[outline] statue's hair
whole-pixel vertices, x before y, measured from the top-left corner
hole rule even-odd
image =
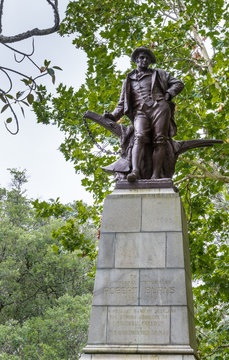
[[[148,48],[144,46],[143,46],[136,48],[133,52],[131,56],[131,60],[136,63],[137,58],[140,52],[144,52],[147,53],[151,60],[152,65],[153,64],[156,63],[156,58],[152,51]]]

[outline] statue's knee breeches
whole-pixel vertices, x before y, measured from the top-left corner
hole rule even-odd
[[[140,113],[142,114],[140,116],[136,116],[134,122],[134,143],[137,144],[145,144],[149,143],[152,136],[151,127],[150,121],[149,120],[144,113]]]
[[[138,145],[142,145],[146,144],[150,142],[150,136],[149,138],[148,134],[141,134],[137,133],[136,135],[135,133],[134,139],[134,143]]]
[[[168,138],[166,135],[157,135],[159,136],[155,136],[153,139],[153,145],[154,147],[158,146],[162,146],[167,144],[166,143]]]

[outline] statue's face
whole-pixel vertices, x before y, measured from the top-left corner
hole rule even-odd
[[[146,52],[140,52],[137,58],[136,59],[137,67],[140,69],[147,69],[151,62],[151,60],[149,56]]]

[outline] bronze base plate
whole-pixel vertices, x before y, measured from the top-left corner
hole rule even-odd
[[[118,180],[116,183],[116,189],[143,189],[162,188],[173,188],[175,192],[178,192],[178,189],[175,187],[171,178],[162,178],[160,179],[145,179],[137,180],[134,182],[130,182],[126,180]]]

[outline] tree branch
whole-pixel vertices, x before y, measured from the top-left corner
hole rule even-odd
[[[2,33],[2,22],[3,8],[4,0],[1,0],[0,5],[0,33]]]
[[[34,36],[42,36],[46,35],[51,34],[59,30],[60,21],[58,9],[58,0],[54,0],[54,2],[50,0],[46,0],[47,2],[52,8],[54,12],[54,25],[51,27],[47,29],[41,29],[35,28],[31,30],[12,36],[8,36],[0,35],[0,43],[11,43],[16,42],[27,39]],[[1,0],[0,7],[0,31],[2,34],[2,22],[3,8],[3,4],[4,0]]]
[[[32,45],[32,49],[31,53],[28,54],[20,51],[16,49],[11,46],[4,43],[3,45],[13,51],[23,56],[24,57],[29,57],[33,55],[35,50],[34,44],[34,40],[33,38]]]
[[[177,21],[177,18],[173,17],[169,14],[160,8],[159,10],[165,17],[169,17],[171,20],[176,21]],[[157,5],[158,7],[158,3],[155,2],[157,1],[152,0],[152,1],[156,7]]]
[[[10,50],[14,52],[14,58],[17,63],[21,63],[25,59],[27,59],[36,67],[40,74],[35,77],[29,76],[13,69],[0,66],[0,72],[5,74],[9,82],[9,89],[5,90],[0,88],[0,100],[4,103],[0,113],[2,113],[6,110],[10,110],[12,115],[5,120],[5,127],[12,135],[16,135],[19,130],[19,123],[17,114],[14,110],[14,104],[19,105],[23,116],[25,116],[23,105],[27,105],[28,106],[32,104],[34,100],[34,95],[31,93],[36,90],[37,85],[36,80],[46,75],[50,75],[52,79],[53,85],[55,82],[55,73],[54,68],[61,70],[59,67],[50,68],[50,61],[44,60],[44,66],[41,67],[36,64],[31,57],[34,53],[34,38],[32,42],[32,49],[31,53],[25,53],[16,49],[6,43],[11,43],[27,39],[34,36],[47,35],[56,32],[59,28],[60,21],[58,9],[58,0],[46,0],[47,4],[51,7],[54,13],[54,25],[47,29],[41,29],[35,28],[29,31],[12,36],[6,36],[2,35],[2,22],[3,16],[4,0],[0,0],[0,43]],[[18,91],[15,95],[9,94],[13,87],[13,82],[11,78],[11,73],[24,77],[22,80],[28,87],[26,91]],[[14,120],[16,127],[16,131],[11,131],[7,125]],[[38,91],[36,95],[40,96]],[[17,53],[19,56],[17,59]],[[25,96],[21,96],[25,93]],[[12,101],[8,100],[12,98]]]
[[[174,182],[176,185],[181,183],[187,180],[194,179],[203,179],[210,178],[214,180],[220,181],[225,183],[229,183],[229,176],[226,176],[221,174],[215,169],[211,172],[204,167],[204,166],[197,162],[186,158],[184,160],[190,163],[196,167],[204,173],[202,175],[196,174],[195,175],[191,174],[186,175],[184,178],[176,182]]]
[[[173,52],[174,52],[174,50],[178,48],[183,46],[182,42],[181,44],[178,45],[169,50],[168,53],[166,53],[163,60],[162,65],[164,64],[166,59],[168,56],[169,55]],[[177,60],[172,60],[175,61]]]
[[[0,94],[2,93],[6,95],[8,93],[11,91],[13,86],[12,81],[8,73],[1,67],[0,66],[0,71],[2,71],[6,76],[9,82],[9,89],[6,91],[5,91],[0,88]]]
[[[200,36],[197,29],[197,26],[191,26],[191,28],[190,28],[193,34],[194,38],[196,42],[199,46],[200,48],[204,59],[208,70],[211,75],[214,76],[213,72],[213,68],[211,60],[209,56],[206,48],[204,42]],[[220,87],[218,83],[216,81],[215,83],[215,87],[219,90],[220,90]]]
[[[227,345],[220,345],[217,347],[216,347],[214,351],[207,355],[201,358],[204,359],[209,358],[209,356],[211,356],[217,352],[221,349],[229,348],[229,344],[225,344]]]
[[[17,116],[12,106],[9,102],[10,101],[7,101],[9,106],[14,118],[16,126],[16,130],[14,131],[10,130],[8,126],[7,122],[4,122],[4,124],[8,132],[12,135],[17,135],[19,131],[19,124]]]
[[[184,2],[181,0],[177,0],[178,4],[179,10],[180,13],[186,11],[186,8]]]

